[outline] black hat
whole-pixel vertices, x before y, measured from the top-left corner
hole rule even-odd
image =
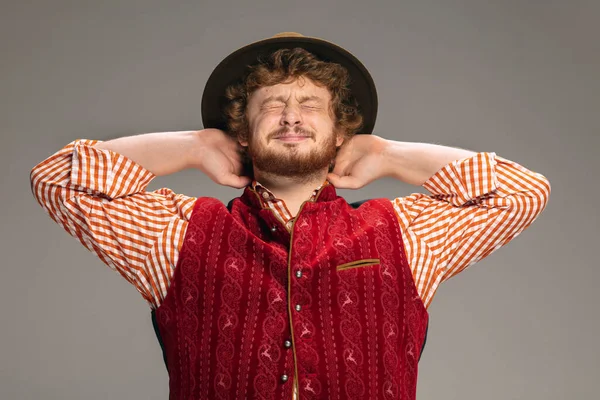
[[[252,43],[241,48],[232,53],[219,64],[212,73],[207,82],[203,93],[201,109],[204,128],[215,128],[223,130],[227,129],[226,119],[223,110],[226,104],[225,91],[227,87],[239,81],[245,74],[249,65],[256,64],[259,56],[264,55],[283,48],[291,49],[299,47],[308,51],[323,61],[336,63],[341,65],[347,69],[351,78],[350,88],[353,95],[358,102],[359,110],[363,117],[363,127],[359,133],[366,134],[371,134],[375,125],[378,103],[375,85],[371,76],[366,68],[356,57],[346,50],[332,43],[318,38],[308,37],[292,32],[284,32],[276,35],[271,38]]]

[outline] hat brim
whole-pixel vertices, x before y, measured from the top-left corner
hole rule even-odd
[[[360,112],[363,117],[363,125],[359,133],[364,134],[371,134],[375,124],[378,105],[377,94],[374,82],[370,74],[363,64],[353,55],[346,50],[332,43],[320,39],[308,37],[277,37],[259,41],[243,47],[234,52],[224,59],[214,70],[207,81],[202,98],[201,109],[204,128],[215,128],[223,130],[227,129],[226,119],[223,111],[226,104],[225,91],[227,87],[239,81],[245,75],[248,66],[256,64],[259,56],[284,48],[290,49],[299,47],[305,49],[324,61],[338,63],[347,69],[351,78],[350,88],[353,95],[357,100]]]

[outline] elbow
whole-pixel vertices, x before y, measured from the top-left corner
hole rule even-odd
[[[46,162],[41,162],[32,168],[30,172],[30,188],[33,196],[42,207],[44,207],[44,197],[48,197],[43,194],[47,191],[47,188],[51,186],[53,182],[53,178],[55,174],[54,170],[50,168]]]
[[[538,174],[537,184],[535,189],[533,190],[533,194],[537,201],[540,206],[540,212],[544,210],[548,204],[551,191],[551,185],[549,181],[544,175]]]
[[[549,180],[542,175],[536,174],[535,178],[531,183],[531,188],[520,196],[521,200],[516,203],[513,212],[517,219],[525,222],[526,226],[530,225],[534,221],[538,218],[540,214],[544,211],[548,204],[551,190],[551,186]]]
[[[44,179],[43,171],[41,167],[41,163],[32,168],[29,175],[30,181],[30,188],[33,195],[36,200],[40,203],[40,187],[43,183]]]
[[[534,179],[530,180],[527,188],[514,194],[509,201],[510,206],[506,209],[508,220],[514,227],[519,227],[518,232],[526,228],[536,220],[545,209],[549,200],[551,189],[550,181],[545,177],[539,174],[535,174]]]
[[[54,203],[63,199],[68,186],[70,183],[70,179],[72,172],[72,162],[73,142],[36,165],[31,170],[29,175],[30,183],[30,189],[34,197],[43,208],[52,208]]]

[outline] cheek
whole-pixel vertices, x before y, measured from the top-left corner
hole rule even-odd
[[[279,128],[279,120],[271,115],[258,116],[254,121],[252,121],[249,126],[251,137],[255,143],[263,141],[267,134]]]
[[[253,126],[256,129],[268,129],[274,125],[278,125],[280,120],[280,116],[279,116],[274,113],[266,113],[256,117]]]
[[[333,120],[329,117],[320,115],[321,116],[313,116],[309,120],[311,125],[319,130],[319,131],[324,132],[331,132],[334,128]]]

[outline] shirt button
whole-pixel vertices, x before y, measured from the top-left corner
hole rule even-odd
[[[301,311],[301,306],[300,304],[296,304],[295,306],[295,310],[297,311]]]
[[[284,345],[284,347],[288,349],[292,347],[292,342],[289,340],[285,340]]]
[[[276,226],[272,226],[271,228],[271,232],[276,232],[277,228]]]
[[[280,379],[282,380],[280,381],[284,383],[288,381],[288,376],[286,374],[282,374]]]
[[[295,274],[297,278],[301,278],[302,276],[302,272],[301,270],[297,270]]]

